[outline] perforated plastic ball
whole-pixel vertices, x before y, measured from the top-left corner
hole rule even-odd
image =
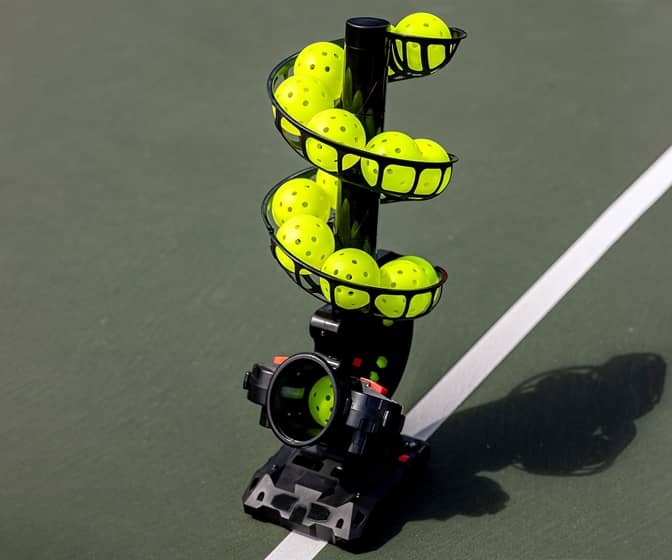
[[[273,196],[271,207],[273,219],[279,227],[292,217],[305,214],[314,216],[325,222],[328,220],[331,208],[330,204],[322,188],[315,182],[309,179],[297,178],[288,181],[279,187]]]
[[[441,176],[441,171],[437,169],[425,169],[421,174],[416,192],[418,194],[428,194],[439,193],[443,191],[449,183],[452,173],[452,167],[449,167],[446,171],[444,178],[439,187]],[[440,144],[433,140],[424,138],[416,138],[415,141],[422,155],[423,160],[428,162],[441,163],[450,161],[450,157],[444,148]]]
[[[417,256],[409,256],[400,257],[400,260],[404,260],[409,261],[413,263],[422,268],[427,276],[430,285],[436,284],[440,279],[440,275],[436,271],[432,264],[427,260],[421,257]],[[437,290],[434,296],[434,301],[438,300],[441,292]]]
[[[401,132],[393,131],[379,133],[366,144],[366,150],[379,155],[414,161],[422,161],[422,155],[414,140],[409,136]],[[385,167],[382,183],[382,189],[397,193],[406,193],[410,191],[413,185],[415,174],[414,168],[406,165],[391,164]],[[362,158],[361,165],[362,174],[370,186],[375,186],[379,175],[379,165],[375,160]]]
[[[381,280],[381,287],[393,290],[416,290],[432,285],[422,267],[410,261],[400,258],[389,262],[380,268]],[[376,298],[375,305],[383,315],[392,318],[398,318],[403,315],[407,297],[403,295],[383,294]],[[431,293],[412,295],[406,317],[414,317],[426,311],[431,303]]]
[[[309,76],[291,76],[282,82],[275,91],[275,96],[279,104],[290,116],[305,126],[313,116],[321,111],[333,107],[334,102],[325,86],[314,78]],[[290,134],[299,135],[299,130],[284,118],[281,122],[281,127]],[[273,112],[275,117],[275,106]]]
[[[400,34],[430,38],[443,38],[447,39],[452,37],[450,29],[441,19],[434,15],[428,13],[420,12],[411,14],[402,19],[396,26],[396,32]],[[411,70],[418,71],[422,70],[421,48],[418,43],[408,42],[407,63]],[[438,67],[446,58],[446,49],[441,45],[430,45],[428,49],[428,57],[429,65],[431,69]],[[398,49],[402,49],[403,45],[399,42],[397,42]]]
[[[332,108],[320,112],[313,116],[308,123],[307,127],[320,135],[342,145],[363,149],[366,143],[365,131],[361,123],[354,114],[342,109]],[[336,149],[310,137],[306,143],[306,151],[308,159],[317,166],[329,172],[334,172],[338,170],[338,154]],[[343,169],[347,169],[355,165],[360,157],[349,153],[343,159]]]
[[[353,248],[346,248],[337,251],[327,258],[322,267],[322,272],[332,277],[365,286],[378,286],[380,281],[380,275],[377,263],[369,254],[361,250]],[[370,301],[370,296],[366,291],[343,285],[337,286],[334,292],[334,300],[332,301],[329,282],[321,278],[320,283],[323,293],[328,300],[340,307],[346,309],[358,309],[367,305]]]
[[[340,181],[338,177],[330,174],[318,168],[315,178],[315,181],[319,187],[321,187],[327,198],[331,207],[332,208],[336,208],[338,196],[338,192],[340,185]]]
[[[320,81],[328,91],[332,100],[339,99],[341,94],[344,66],[344,52],[342,48],[334,43],[326,42],[318,42],[307,46],[303,49],[295,60],[294,69],[294,74],[310,76]]]
[[[327,258],[334,251],[335,243],[334,236],[328,224],[313,215],[300,215],[289,219],[277,230],[276,237],[289,253],[301,261],[319,270]],[[280,246],[276,246],[276,255],[282,266],[291,272],[295,271],[294,263]],[[300,269],[300,274],[310,274],[308,270]]]
[[[310,413],[315,422],[322,427],[326,426],[333,412],[334,398],[334,389],[331,380],[328,376],[323,376],[311,387],[308,400],[308,404]]]
[[[432,285],[439,281],[440,278],[435,269],[433,265],[427,260],[421,257],[411,255],[407,255],[402,257],[396,260],[401,260],[408,261],[415,264],[417,267],[421,268],[426,275],[429,283],[428,285]]]

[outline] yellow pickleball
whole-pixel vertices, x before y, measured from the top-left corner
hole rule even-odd
[[[309,76],[318,80],[325,86],[332,100],[340,99],[342,88],[344,65],[344,52],[342,47],[330,42],[316,42],[305,47],[296,58],[294,65],[294,75]]]
[[[396,295],[392,292],[396,290],[415,290],[429,287],[432,283],[422,267],[411,261],[398,258],[380,267],[381,287],[390,289],[390,293],[379,295],[375,301],[375,305],[382,314],[390,318],[398,318],[403,315],[406,304],[407,296],[402,294]],[[404,316],[408,317],[414,317],[426,311],[431,303],[431,293],[412,295],[408,310]]]
[[[366,150],[372,153],[389,157],[414,161],[422,161],[422,155],[416,143],[411,137],[404,133],[396,131],[385,131],[372,138],[366,146]],[[414,168],[401,163],[399,164],[391,164],[385,167],[381,186],[384,190],[397,193],[406,193],[410,191],[413,185],[415,174]],[[379,177],[379,163],[372,159],[362,158],[361,163],[361,170],[365,180],[371,186],[376,185]]]
[[[315,180],[316,184],[321,187],[326,196],[331,208],[336,208],[338,196],[338,191],[340,187],[340,181],[338,177],[330,174],[320,169],[316,173]]]
[[[399,21],[395,28],[395,32],[400,34],[428,38],[442,38],[447,39],[452,37],[450,29],[441,19],[432,14],[421,12],[410,14]],[[423,71],[421,55],[421,48],[419,43],[410,42],[406,44],[408,49],[406,55],[409,68],[415,71]],[[430,70],[438,67],[446,58],[446,48],[442,45],[430,45],[428,51],[428,59]],[[397,42],[397,49],[403,49],[401,42]]]
[[[427,260],[421,257],[411,255],[407,255],[402,257],[396,260],[401,260],[410,261],[423,270],[427,277],[429,284],[427,285],[432,285],[439,281],[440,278],[433,265]]]
[[[335,243],[334,236],[328,224],[317,217],[305,214],[293,217],[286,221],[276,232],[276,237],[285,249],[289,253],[300,261],[320,270],[327,257],[334,251]],[[280,246],[277,246],[275,251],[280,264],[290,272],[295,272],[295,264]],[[300,274],[309,274],[308,269],[300,269]]]
[[[377,263],[369,254],[359,249],[351,248],[345,248],[335,252],[327,258],[322,267],[322,272],[337,279],[341,279],[364,286],[378,286],[380,281],[380,275]],[[343,285],[335,286],[333,301],[329,283],[324,279],[320,279],[321,289],[327,300],[344,309],[358,309],[367,305],[370,301],[370,296],[366,291]]]
[[[307,124],[308,128],[318,134],[339,144],[356,148],[364,148],[366,142],[365,131],[359,119],[353,114],[343,109],[331,108],[322,111],[314,115]],[[306,155],[313,164],[329,172],[334,172],[338,170],[338,153],[336,149],[314,138],[309,138],[306,143]],[[343,159],[343,169],[347,169],[355,165],[360,157],[349,153]]]
[[[442,192],[446,187],[451,179],[452,171],[452,167],[449,167],[446,171],[442,182],[441,179],[441,171],[437,169],[425,169],[421,174],[416,192],[418,194],[433,194]],[[425,138],[416,138],[415,142],[422,155],[424,161],[436,163],[444,163],[450,161],[450,157],[444,148],[437,142],[433,140]]]
[[[425,273],[428,279],[430,285],[436,284],[441,278],[437,272],[432,264],[427,260],[421,257],[417,256],[407,255],[409,256],[403,256],[398,260],[404,260],[409,261],[415,264],[421,268]],[[436,290],[434,297],[434,301],[438,300],[440,294],[440,290]]]
[[[306,125],[313,116],[319,112],[334,106],[334,102],[324,85],[311,76],[291,76],[282,82],[274,92],[277,101],[286,113],[301,124]],[[290,134],[299,135],[299,130],[286,119],[282,119],[281,127]],[[273,112],[275,117],[275,106]]]
[[[328,376],[323,376],[311,387],[308,400],[308,405],[310,413],[315,422],[322,427],[326,426],[333,412],[334,398],[334,389],[331,380]]]
[[[330,203],[322,188],[310,179],[296,178],[286,182],[279,187],[274,194],[271,203],[272,216],[276,224],[280,226],[294,216],[308,214],[316,217],[325,222],[329,219],[331,208]]]

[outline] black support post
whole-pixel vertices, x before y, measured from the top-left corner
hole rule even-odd
[[[389,48],[386,32],[390,22],[383,19],[366,17],[347,19],[345,34],[345,67],[342,98],[342,107],[356,115],[362,123],[368,139],[383,131]],[[350,170],[343,179],[337,203],[335,226],[337,248],[350,247],[362,249],[375,258],[378,216],[380,198],[377,193],[362,188],[353,183],[362,181],[360,171]]]

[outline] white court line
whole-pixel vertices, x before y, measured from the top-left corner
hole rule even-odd
[[[266,560],[291,560],[312,559],[327,545],[326,541],[318,540],[308,536],[296,532],[292,532],[281,541],[278,545],[266,558]]]
[[[672,145],[614,202],[603,213],[567,251],[546,271],[407,414],[404,433],[423,439],[428,439],[455,410],[488,376],[494,369],[593,266],[609,249],[672,185]],[[315,557],[327,543],[291,532],[265,560],[309,560]]]

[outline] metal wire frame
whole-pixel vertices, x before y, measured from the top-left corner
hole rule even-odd
[[[317,168],[308,168],[286,177],[271,188],[262,201],[261,209],[262,219],[269,233],[271,254],[292,281],[305,291],[324,302],[330,304],[339,312],[354,311],[387,319],[401,320],[419,318],[431,312],[438,302],[442,294],[443,284],[448,280],[447,272],[441,267],[433,266],[439,279],[436,283],[420,289],[402,290],[362,285],[331,276],[302,261],[291,253],[276,236],[277,226],[272,218],[271,207],[272,197],[280,186],[291,179],[300,178],[313,179]],[[338,304],[336,295],[341,290],[364,292],[367,296],[367,304],[355,310],[345,308]],[[376,302],[383,297],[399,297],[403,297],[403,309],[399,316],[391,317],[382,313],[376,306]],[[424,298],[429,300],[425,309],[410,316],[409,311],[416,298]],[[382,265],[402,255],[386,251],[379,251],[378,264]],[[294,270],[290,271],[281,264],[277,255],[277,249],[282,250],[285,256],[292,261]],[[323,293],[328,286],[329,298]]]
[[[394,201],[417,200],[427,200],[438,196],[445,188],[452,175],[452,167],[459,159],[453,154],[448,154],[448,162],[415,161],[374,154],[366,150],[341,144],[320,135],[294,119],[281,107],[275,95],[275,91],[281,82],[293,75],[293,66],[298,53],[294,53],[280,62],[270,73],[267,82],[267,91],[274,110],[276,127],[288,144],[302,157],[314,165],[329,173],[342,177],[346,174],[349,181],[377,192],[383,197]],[[452,58],[459,43],[467,34],[458,28],[450,28],[454,36],[449,39],[438,39],[414,37],[388,32],[391,48],[389,81],[396,81],[429,75],[446,65]],[[385,187],[385,175],[393,171],[411,171],[413,180],[406,191],[402,192]],[[311,158],[308,149],[311,145],[316,148],[331,150],[334,167],[327,167]],[[407,51],[413,43],[420,46],[423,71],[411,70],[407,63]],[[373,163],[377,171],[375,184],[367,184],[357,164],[360,160]],[[429,47],[443,48],[447,54],[439,66],[429,67]],[[430,189],[421,181],[422,177],[432,177]],[[296,136],[286,129],[285,122],[300,132]],[[336,39],[332,43],[343,46],[343,39]]]

